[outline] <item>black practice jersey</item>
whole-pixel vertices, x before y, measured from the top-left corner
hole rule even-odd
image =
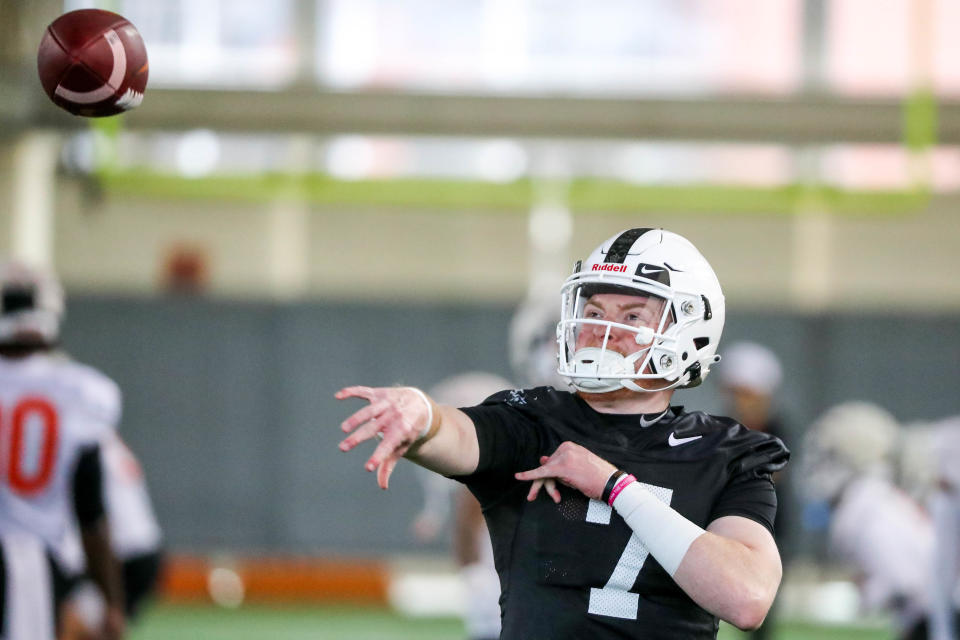
[[[533,503],[525,500],[531,483],[514,480],[514,473],[539,467],[539,456],[552,454],[563,441],[573,441],[632,474],[660,499],[703,529],[718,517],[734,515],[753,519],[772,531],[777,500],[770,474],[784,466],[790,454],[779,439],[749,430],[733,420],[671,407],[660,416],[599,414],[576,395],[546,387],[507,391],[494,395],[479,406],[463,409],[475,424],[480,448],[479,468],[471,475],[455,478],[465,483],[481,503],[493,542],[496,567],[501,580],[502,638],[509,640],[607,639],[616,638],[678,640],[716,638],[718,619],[693,602],[647,551],[621,517],[604,502],[588,499],[579,492],[561,485],[562,503],[556,504],[543,491]]]

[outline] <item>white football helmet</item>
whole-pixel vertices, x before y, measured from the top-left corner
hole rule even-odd
[[[8,260],[0,263],[0,344],[12,344],[26,342],[41,342],[52,344],[58,339],[60,324],[64,310],[64,295],[60,284],[52,274],[44,270],[27,265],[21,262]]]
[[[783,377],[782,367],[776,355],[768,347],[753,342],[741,341],[728,346],[724,349],[723,362],[718,369],[719,380],[725,387],[747,389],[766,396],[772,396],[779,386]]]
[[[549,300],[528,299],[517,308],[511,320],[510,329],[510,362],[516,379],[522,387],[531,387],[550,386],[560,389],[566,389],[569,385],[566,379],[558,375],[557,343],[556,338],[560,312],[556,298],[551,296]]]
[[[898,480],[901,487],[913,496],[924,498],[945,485],[951,487],[953,491],[960,488],[960,442],[960,415],[931,421],[918,421],[904,425],[902,437],[898,447],[896,458]]]
[[[836,500],[851,481],[861,476],[876,475],[887,477],[891,476],[894,454],[900,442],[900,426],[891,414],[879,406],[864,401],[851,401],[834,406],[821,416],[809,429],[805,437],[801,465],[804,492],[810,499],[825,500]]]
[[[561,290],[561,321],[556,332],[559,348],[559,374],[570,379],[573,386],[585,392],[602,393],[624,388],[644,392],[693,387],[700,384],[719,357],[716,352],[724,324],[725,304],[720,285],[713,269],[692,243],[675,233],[658,229],[636,228],[616,234],[595,250],[586,261],[577,264]],[[591,296],[603,293],[623,294],[641,297],[656,308],[657,320],[636,325],[584,317],[585,307]],[[623,355],[609,347],[611,333],[613,329],[633,332],[640,349]],[[578,335],[590,325],[604,328],[602,344],[577,349]],[[647,389],[636,382],[645,379],[661,380],[665,384]]]

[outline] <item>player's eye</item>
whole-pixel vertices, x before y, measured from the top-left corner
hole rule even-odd
[[[625,319],[625,323],[633,326],[646,325],[650,324],[652,322],[652,318],[649,314],[637,313],[629,313]]]

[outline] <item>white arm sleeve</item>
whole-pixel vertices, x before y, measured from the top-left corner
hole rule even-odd
[[[674,575],[692,542],[706,531],[690,521],[666,504],[662,502],[637,482],[633,482],[619,493],[613,503],[613,507],[623,518],[644,545],[670,576]]]

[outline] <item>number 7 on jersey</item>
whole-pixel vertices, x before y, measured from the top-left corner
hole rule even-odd
[[[632,534],[611,576],[603,588],[591,588],[588,613],[626,619],[638,619],[639,594],[630,592],[649,554],[648,550],[640,541],[636,534]],[[586,521],[596,524],[609,524],[613,510],[610,506],[599,500],[591,499],[587,510]],[[669,506],[673,490],[644,483],[638,483],[650,492],[659,500]]]

